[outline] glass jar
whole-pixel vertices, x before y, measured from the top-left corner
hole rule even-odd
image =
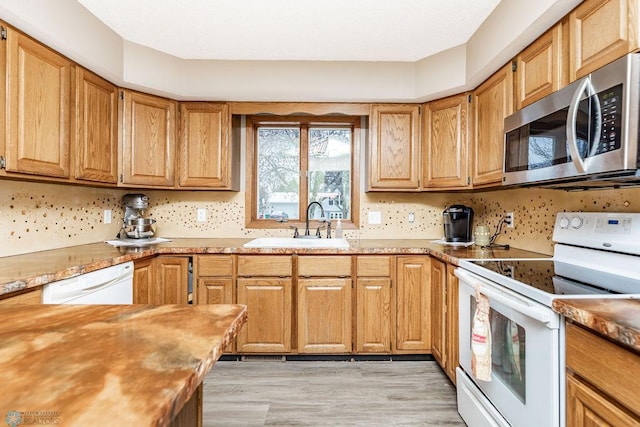
[[[486,246],[490,244],[491,235],[490,234],[489,227],[485,225],[477,225],[474,232],[475,244],[478,246]]]

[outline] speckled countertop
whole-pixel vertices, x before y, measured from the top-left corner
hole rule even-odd
[[[346,255],[359,254],[428,254],[457,265],[459,259],[472,258],[528,258],[549,256],[514,248],[508,249],[481,249],[477,246],[463,247],[453,247],[434,243],[429,240],[396,240],[390,239],[368,240],[349,240],[350,249],[322,249],[244,248],[243,245],[252,239],[173,239],[169,242],[145,247],[114,247],[103,242],[0,258],[0,295],[24,289],[36,287],[52,282],[129,261],[161,254],[342,254]]]
[[[553,301],[553,309],[564,317],[601,334],[640,353],[640,300],[636,299],[620,298],[622,299],[558,299]]]
[[[0,365],[0,382],[3,390],[0,402],[0,414],[28,417],[39,417],[46,421],[35,423],[83,426],[167,426],[195,391],[227,345],[246,321],[246,308],[240,305],[158,306],[136,305],[5,305],[0,307]]]

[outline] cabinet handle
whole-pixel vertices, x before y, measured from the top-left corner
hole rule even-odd
[[[7,38],[7,28],[3,26],[0,26],[0,39],[2,40],[6,40]]]

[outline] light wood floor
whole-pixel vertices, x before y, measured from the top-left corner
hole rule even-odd
[[[222,426],[254,426],[273,425],[296,426],[408,426],[465,425],[457,413],[456,406],[455,389],[434,361],[411,362],[407,361],[382,362],[250,361],[218,361],[205,379],[203,412],[205,427]]]

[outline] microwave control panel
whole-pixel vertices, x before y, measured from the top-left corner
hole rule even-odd
[[[621,136],[622,106],[622,84],[621,84],[597,94],[600,103],[601,117],[595,119],[600,121],[600,138],[597,142],[594,148],[594,154],[601,154],[621,148]]]

